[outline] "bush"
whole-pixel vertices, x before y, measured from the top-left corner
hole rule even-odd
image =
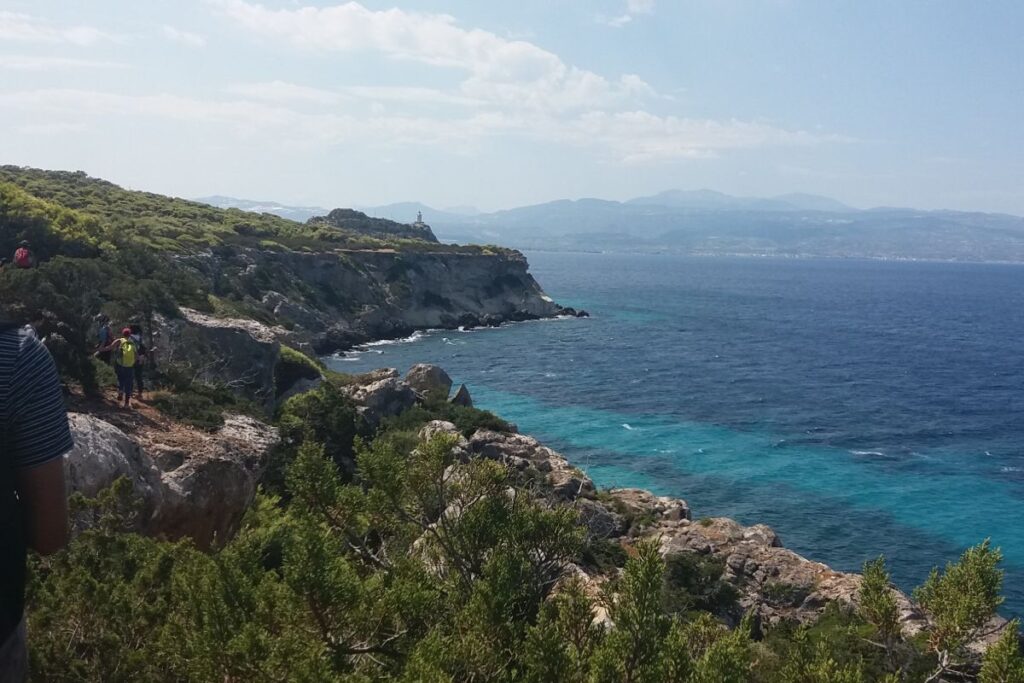
[[[482,429],[508,433],[513,430],[512,425],[489,411],[452,404],[445,400],[429,397],[426,402],[415,406],[399,415],[385,420],[381,427],[381,431],[417,431],[430,421],[441,420],[453,423],[464,436],[469,437],[478,430]]]
[[[218,405],[211,397],[195,392],[154,392],[151,397],[151,403],[162,412],[177,420],[206,431],[215,431],[224,425],[223,407]]]
[[[281,396],[298,381],[304,379],[311,380],[321,377],[325,369],[323,364],[288,346],[281,346],[279,358],[274,370],[275,392],[276,397]]]
[[[668,555],[665,559],[666,564],[665,581],[665,601],[668,611],[675,613],[682,613],[694,610],[710,612],[714,614],[723,614],[733,609],[739,594],[733,586],[722,579],[725,567],[724,559],[703,556],[692,552],[681,552]]]
[[[330,382],[324,382],[314,390],[291,397],[279,408],[278,415],[281,442],[271,455],[261,483],[269,490],[279,494],[286,494],[284,483],[284,472],[297,455],[300,447],[306,440],[324,444],[326,456],[335,464],[344,480],[350,480],[354,474],[355,464],[355,444],[357,437],[364,436],[364,423],[351,400]]]

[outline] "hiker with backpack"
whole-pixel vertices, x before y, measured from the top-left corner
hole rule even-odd
[[[111,351],[100,351],[109,346],[113,340],[113,334],[109,319],[106,315],[101,313],[96,316],[98,325],[97,338],[98,342],[96,356],[108,365],[111,363]]]
[[[21,241],[14,254],[14,263],[17,268],[22,269],[29,269],[33,267],[35,263],[35,260],[30,248],[30,245],[28,241]]]
[[[63,457],[73,446],[60,380],[53,358],[31,328],[0,323],[0,547],[3,551],[0,555],[0,681],[20,681],[26,680],[28,662],[24,613],[27,550],[31,548],[42,555],[52,554],[64,546],[68,536],[68,510]]]
[[[127,409],[131,407],[131,401],[135,376],[135,366],[138,360],[139,350],[137,342],[133,338],[131,328],[125,326],[120,337],[96,352],[97,356],[106,351],[112,352],[114,370],[117,377],[118,389],[118,402],[123,401],[123,407]]]
[[[141,325],[134,323],[129,326],[132,332],[132,338],[136,343],[137,347],[136,362],[134,368],[134,377],[137,399],[141,401],[143,398],[143,372],[147,365],[151,363],[153,349],[149,349],[143,341],[143,330]]]

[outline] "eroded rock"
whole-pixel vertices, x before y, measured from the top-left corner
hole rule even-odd
[[[473,402],[468,387],[464,384],[462,384],[450,400],[451,403],[457,405],[465,407],[473,407]]]
[[[191,375],[194,381],[221,384],[269,409],[273,407],[275,392],[274,369],[280,353],[279,339],[290,334],[283,328],[271,328],[254,320],[218,318],[189,309],[182,309],[182,319],[158,318],[154,335],[154,347],[158,349],[158,360],[175,364]]]
[[[90,415],[71,413],[68,418],[75,446],[64,458],[66,480],[69,492],[78,492],[90,498],[95,497],[121,477],[125,477],[131,483],[132,491],[141,503],[139,525],[145,528],[163,502],[164,490],[161,479],[161,473],[136,441],[113,425]]]
[[[453,382],[447,373],[441,368],[435,365],[425,364],[417,364],[410,369],[406,376],[405,381],[419,394],[425,397],[447,399],[451,390]]]
[[[417,395],[408,384],[394,377],[390,377],[361,386],[356,387],[350,391],[350,397],[359,405],[358,410],[369,425],[374,428],[385,418],[398,415],[415,405],[417,401]]]
[[[189,446],[165,442],[169,435],[158,430],[132,435],[95,416],[73,413],[68,416],[76,446],[65,458],[68,488],[92,498],[123,476],[131,483],[133,495],[139,499],[138,531],[171,540],[190,536],[201,549],[227,540],[237,529],[246,510],[252,501],[269,452],[278,441],[277,430],[249,416],[228,415],[221,429],[211,434],[178,428],[186,433],[177,437],[189,441]]]

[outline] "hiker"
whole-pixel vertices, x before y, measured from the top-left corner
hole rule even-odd
[[[111,363],[111,351],[102,351],[100,350],[110,345],[113,340],[113,335],[110,324],[109,318],[104,314],[100,313],[95,317],[99,326],[97,334],[98,345],[96,354],[98,358],[108,365]]]
[[[0,573],[0,681],[20,683],[26,679],[28,662],[25,624],[23,615],[27,549],[31,548],[43,555],[54,553],[66,544],[68,533],[68,510],[62,457],[73,445],[59,377],[52,357],[30,328],[5,323],[0,328],[0,472]]]
[[[34,257],[32,254],[29,243],[26,241],[21,241],[14,254],[14,263],[17,268],[22,269],[28,269],[34,267]]]
[[[118,402],[122,402],[125,409],[130,409],[135,373],[135,366],[138,359],[138,347],[136,342],[132,337],[132,331],[128,326],[122,329],[121,337],[112,341],[109,345],[96,352],[96,356],[106,351],[113,351],[113,363],[118,385]]]
[[[132,338],[136,343],[137,353],[136,362],[134,366],[134,379],[136,390],[136,398],[141,401],[143,398],[143,372],[145,368],[151,361],[151,357],[152,349],[148,349],[143,340],[143,330],[141,325],[134,323],[129,326],[132,332]]]

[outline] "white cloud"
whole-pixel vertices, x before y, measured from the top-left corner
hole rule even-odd
[[[788,130],[760,122],[720,121],[654,115],[644,111],[607,112],[594,111],[567,118],[536,112],[472,111],[462,116],[433,117],[391,113],[370,107],[373,115],[301,110],[295,106],[326,101],[293,98],[290,106],[247,99],[204,100],[167,94],[131,95],[72,89],[44,89],[15,92],[0,92],[0,109],[9,112],[15,110],[29,113],[35,125],[46,125],[47,119],[62,120],[72,111],[79,119],[93,118],[96,125],[122,117],[136,124],[143,119],[166,119],[222,128],[224,133],[246,139],[258,138],[262,143],[312,147],[360,142],[384,147],[437,146],[454,151],[472,148],[493,137],[520,136],[555,144],[566,144],[593,149],[612,158],[629,163],[645,163],[712,157],[724,151],[780,145],[803,145],[847,141],[840,137]],[[270,88],[248,90],[251,96],[303,92],[290,84],[272,84]]]
[[[276,80],[277,81],[233,85],[228,88],[228,92],[260,100],[274,102],[307,102],[319,104],[338,104],[344,99],[340,94],[334,91],[295,84]]]
[[[480,29],[461,28],[450,15],[411,12],[398,9],[373,11],[356,2],[333,6],[275,10],[243,0],[213,0],[228,16],[255,33],[280,39],[302,49],[329,52],[376,52],[395,59],[405,59],[464,72],[462,94],[473,99],[557,111],[590,106],[605,106],[612,101],[621,101],[637,95],[636,76],[629,77],[630,81],[610,80],[593,72],[567,64],[555,54],[525,40],[514,40]]]
[[[27,71],[46,71],[68,69],[116,69],[129,68],[128,64],[117,62],[56,57],[20,55],[0,55],[0,69]]]
[[[72,133],[81,133],[87,131],[88,127],[84,124],[76,122],[52,122],[46,123],[25,124],[17,128],[17,132],[26,135],[38,135],[46,137],[57,135]]]
[[[277,81],[229,85],[228,92],[264,101],[294,104],[304,102],[325,105],[332,105],[355,101],[371,101],[397,103],[472,106],[484,104],[482,101],[432,88],[401,86],[348,86],[334,90],[313,87],[276,80]]]
[[[79,46],[90,46],[102,41],[115,40],[112,36],[94,27],[85,25],[67,26],[58,26],[45,19],[25,14],[7,11],[0,11],[0,41],[8,41],[32,43],[51,44],[67,43]]]
[[[794,131],[781,128],[766,123],[732,120],[722,121],[655,115],[642,110],[616,113],[591,112],[574,121],[569,127],[574,141],[578,144],[592,144],[592,140],[601,140],[620,160],[630,163],[640,163],[714,157],[725,151],[773,146],[800,146],[831,142],[844,142],[848,140],[839,136],[825,136],[798,130]]]
[[[627,0],[627,11],[631,14],[650,14],[654,12],[655,4],[655,0]]]
[[[165,24],[161,28],[162,35],[169,40],[187,45],[191,47],[202,47],[206,45],[206,40],[204,36],[194,33],[182,30],[170,25]]]
[[[653,14],[655,7],[655,0],[627,0],[626,4],[625,13],[613,17],[609,17],[602,15],[598,15],[594,18],[597,22],[614,28],[619,28],[633,21],[634,17],[638,15]]]
[[[614,28],[619,28],[631,22],[633,18],[631,14],[625,14],[615,17],[609,18],[599,15],[594,19],[598,22]]]
[[[460,27],[452,16],[395,10],[373,11],[354,1],[335,6],[271,9],[243,0],[211,0],[237,23],[261,37],[322,53],[363,51],[435,67],[447,83],[453,71],[458,79],[445,88],[391,85],[320,87],[278,80],[230,85],[224,98],[206,99],[169,94],[129,94],[73,89],[0,91],[0,111],[16,124],[60,127],[68,118],[92,125],[91,130],[146,121],[179,122],[193,133],[208,131],[222,138],[263,145],[312,148],[336,145],[365,145],[383,149],[431,145],[449,151],[476,151],[493,139],[521,138],[555,146],[585,148],[607,158],[629,163],[650,163],[711,157],[734,150],[780,145],[800,146],[843,140],[820,132],[793,131],[767,122],[701,119],[646,109],[673,106],[638,75],[625,74],[613,79],[565,62],[561,57],[528,41],[507,38],[481,29]],[[653,11],[654,2],[632,1],[626,9],[640,13]]]

